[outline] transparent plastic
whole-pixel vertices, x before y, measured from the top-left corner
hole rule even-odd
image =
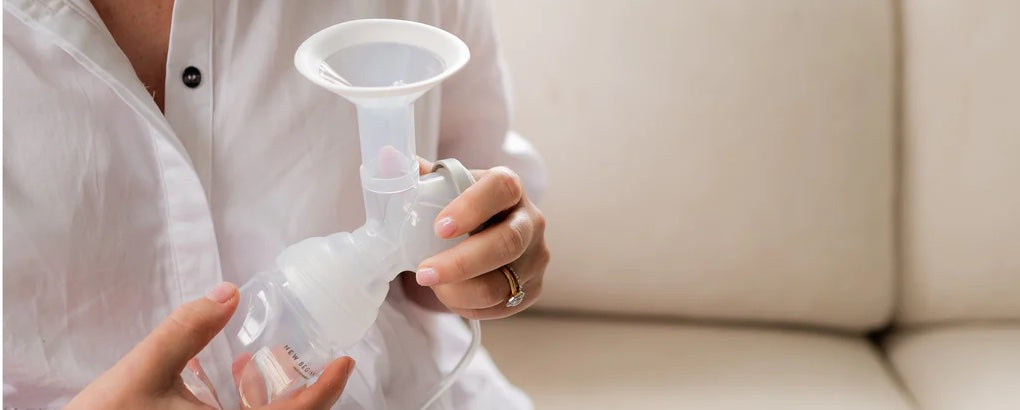
[[[353,231],[306,239],[286,248],[276,259],[276,268],[257,275],[240,288],[242,302],[224,332],[234,356],[232,370],[236,392],[219,392],[220,402],[257,406],[288,395],[313,380],[337,352],[358,342],[374,323],[392,280],[401,272],[415,269],[423,259],[456,245],[464,237],[444,240],[433,234],[432,223],[442,209],[473,182],[471,175],[457,160],[440,161],[441,168],[420,178],[415,152],[413,104],[416,99],[465,65],[469,57],[467,46],[456,37],[434,27],[407,21],[374,19],[350,21],[326,28],[305,41],[295,53],[295,67],[309,80],[353,102],[357,108],[362,160],[360,171],[367,218],[363,226]],[[473,343],[451,374],[439,382],[429,398],[423,398],[426,407],[442,394],[471,359],[480,341],[478,321],[472,321]],[[189,388],[203,400],[213,395],[200,378],[186,369],[182,375]]]
[[[297,294],[293,292],[281,271],[267,271],[257,275],[239,290],[241,296],[238,311],[225,328],[232,351],[238,354],[232,367],[233,376],[237,384],[241,403],[247,407],[263,405],[282,396],[288,395],[308,381],[318,376],[319,371],[335,357],[335,346],[322,336],[317,324],[303,306]]]

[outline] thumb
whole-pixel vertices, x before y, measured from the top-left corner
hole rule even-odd
[[[137,366],[141,377],[167,378],[172,379],[178,376],[189,361],[199,353],[227,323],[238,305],[239,298],[236,286],[225,281],[209,292],[206,297],[200,298],[180,306],[125,357]]]
[[[419,174],[424,175],[430,173],[434,167],[434,163],[423,158],[418,155],[417,160],[419,167]]]

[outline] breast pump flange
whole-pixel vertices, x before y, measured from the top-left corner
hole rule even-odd
[[[462,239],[442,240],[434,234],[432,222],[442,208],[474,181],[471,175],[457,160],[440,161],[440,173],[419,178],[419,166],[416,159],[413,102],[464,66],[470,57],[467,46],[457,37],[433,26],[404,20],[366,19],[341,23],[322,30],[305,40],[296,51],[294,61],[297,70],[310,81],[354,103],[357,113],[362,159],[360,170],[366,217],[366,224],[349,234],[341,233],[322,238],[312,238],[291,246],[278,256],[277,264],[294,284],[309,296],[306,304],[313,316],[335,319],[341,311],[351,318],[342,328],[330,329],[328,337],[343,345],[350,345],[360,339],[372,324],[391,280],[402,271],[415,270],[420,261],[454,245]]]
[[[323,326],[328,338],[339,346],[349,346],[361,339],[375,320],[391,281],[401,272],[415,270],[421,261],[459,243],[465,237],[443,240],[434,235],[433,223],[440,210],[474,182],[473,175],[458,161],[454,159],[439,160],[432,173],[419,178],[419,165],[415,156],[414,102],[428,91],[461,69],[470,59],[469,47],[456,36],[430,25],[402,20],[367,19],[345,22],[329,27],[309,37],[296,51],[294,61],[297,70],[310,81],[350,101],[356,106],[362,158],[360,172],[366,212],[366,224],[351,233],[340,233],[321,238],[312,238],[291,246],[279,255],[277,262],[287,279],[309,297],[307,307],[317,320],[334,322]],[[458,365],[436,388],[422,407],[427,407],[447,389],[472,357],[480,342],[479,323],[470,320],[473,338],[470,348]]]
[[[344,22],[319,31],[301,44],[293,57],[296,68],[308,80],[352,102],[356,106],[362,162],[360,172],[367,222],[353,231],[306,239],[285,248],[277,257],[275,269],[258,274],[241,287],[240,306],[223,331],[233,352],[249,359],[234,375],[239,398],[234,401],[247,405],[264,403],[286,395],[314,379],[333,356],[361,340],[375,321],[392,281],[400,272],[414,270],[421,261],[460,242],[465,238],[439,239],[432,228],[439,211],[474,182],[471,173],[455,159],[441,160],[434,171],[421,177],[415,151],[413,102],[464,66],[470,57],[467,46],[456,36],[429,25],[402,20],[368,19]],[[427,408],[446,390],[470,361],[480,342],[479,323],[468,321],[474,337],[464,357],[423,402]],[[197,377],[186,370],[181,374],[187,387],[201,399],[213,396]]]

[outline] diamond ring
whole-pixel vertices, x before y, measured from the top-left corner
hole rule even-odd
[[[510,285],[510,289],[511,293],[509,298],[506,303],[506,307],[514,307],[520,304],[523,300],[526,294],[523,289],[520,283],[520,278],[513,268],[508,264],[501,267],[500,269],[506,277]]]

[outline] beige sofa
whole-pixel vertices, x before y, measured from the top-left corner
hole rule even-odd
[[[542,300],[528,315],[484,324],[484,343],[510,379],[530,393],[539,409],[666,408],[705,409],[1020,409],[1020,1],[614,0],[498,1],[494,7],[506,59],[514,78],[517,129],[532,139],[548,160],[551,180],[543,203],[553,255]]]

